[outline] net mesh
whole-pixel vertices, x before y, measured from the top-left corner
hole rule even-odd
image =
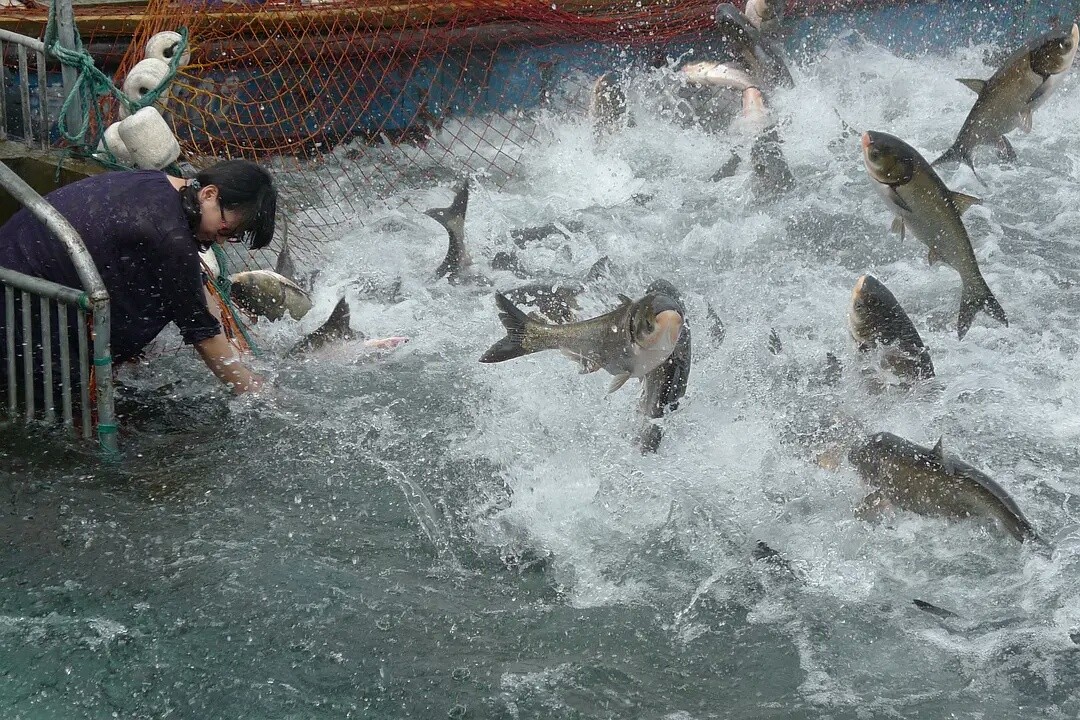
[[[620,0],[557,3],[520,0],[378,4],[367,0],[210,6],[179,0],[150,0],[116,75],[117,81],[142,57],[147,40],[157,32],[188,27],[192,55],[190,64],[180,70],[162,104],[184,152],[197,165],[212,158],[246,158],[274,165],[281,178],[283,216],[287,216],[290,248],[317,255],[320,242],[361,221],[365,205],[394,188],[404,173],[451,167],[458,173],[513,172],[517,146],[528,142],[535,131],[526,114],[570,78],[592,78],[633,56],[647,57],[675,39],[694,39],[710,32],[715,2],[700,0]]]

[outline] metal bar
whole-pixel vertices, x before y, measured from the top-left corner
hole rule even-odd
[[[4,29],[0,29],[0,42],[12,42],[26,47],[37,52],[46,52],[46,45],[40,40]]]
[[[59,302],[57,307],[58,315],[58,324],[60,348],[60,361],[62,408],[62,419],[64,426],[73,427],[71,373],[70,346],[68,323],[68,309],[66,304]]]
[[[87,331],[86,312],[80,307],[77,314],[78,326],[77,332],[79,353],[80,381],[82,428],[83,437],[89,440],[92,436],[90,399],[89,388],[90,376],[88,354],[88,345],[86,335]]]
[[[74,265],[83,287],[93,304],[109,299],[107,292],[91,256],[77,233],[67,220],[20,177],[5,164],[0,161],[0,185],[17,201],[30,210],[65,247]]]
[[[33,276],[23,274],[7,268],[0,267],[0,281],[17,289],[27,291],[39,296],[46,297],[65,303],[79,306],[89,304],[85,292]]]
[[[31,422],[34,418],[34,395],[33,360],[34,356],[32,326],[32,306],[30,293],[22,290],[21,299],[23,330],[22,344],[23,348],[23,372],[25,387],[26,419]]]
[[[77,50],[76,41],[76,27],[73,8],[71,0],[53,0],[58,30],[58,39],[61,46],[71,50]],[[76,94],[68,108],[65,120],[69,132],[76,132],[81,126],[83,118],[82,99]],[[62,67],[62,78],[65,101],[73,94],[78,78],[76,69],[64,63]],[[88,292],[93,288],[87,287]]]
[[[27,48],[21,44],[17,46],[18,54],[18,64],[20,76],[18,81],[20,94],[22,105],[23,127],[23,140],[28,144],[32,144],[33,138],[33,129],[30,108],[29,81],[29,74],[27,60]]]
[[[42,52],[36,53],[38,86],[40,141],[42,149],[49,149],[50,145],[49,133],[50,129],[48,103],[48,84],[46,66],[46,55]]]
[[[50,300],[42,296],[39,301],[41,316],[40,326],[41,330],[41,344],[43,364],[43,404],[46,422],[52,424],[55,420],[55,412],[53,396],[53,368]]]
[[[6,334],[7,346],[7,374],[9,385],[9,415],[13,419],[17,412],[18,385],[16,372],[15,349],[15,335],[14,288],[7,284],[4,289],[5,293]]]
[[[0,140],[7,140],[7,113],[6,102],[7,70],[3,65],[4,52],[3,35],[0,33],[0,77],[2,75],[5,92],[0,93]]]
[[[118,429],[114,409],[114,402],[110,331],[111,320],[108,299],[93,307],[94,336],[94,367],[97,396],[97,431],[101,450],[110,455],[118,452]]]

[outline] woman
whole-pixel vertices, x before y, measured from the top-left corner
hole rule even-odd
[[[52,191],[46,198],[73,226],[88,249],[109,294],[112,319],[111,344],[114,363],[132,360],[170,321],[178,325],[185,343],[192,344],[213,374],[239,394],[258,389],[263,381],[245,366],[224,333],[216,309],[209,308],[198,252],[221,242],[245,242],[252,250],[267,246],[273,237],[277,193],[269,173],[253,162],[234,160],[218,163],[189,180],[172,177],[157,171],[106,172]],[[0,228],[0,266],[76,288],[83,287],[65,249],[25,207]],[[5,322],[4,312],[0,312],[0,332]],[[0,292],[0,311],[4,301]]]

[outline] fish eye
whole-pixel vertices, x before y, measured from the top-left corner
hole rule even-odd
[[[868,151],[868,156],[871,161],[876,161],[880,159],[881,153],[879,149],[875,147],[871,147]]]

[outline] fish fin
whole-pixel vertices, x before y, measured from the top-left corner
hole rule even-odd
[[[595,262],[593,264],[584,276],[583,280],[586,284],[595,282],[607,276],[612,271],[610,256],[604,255]]]
[[[934,455],[936,459],[943,463],[945,458],[943,448],[943,436],[939,436],[939,439],[932,450],[932,454]]]
[[[535,350],[527,350],[522,346],[527,334],[527,328],[530,318],[501,293],[495,293],[495,299],[500,311],[499,317],[507,331],[506,336],[491,346],[481,357],[479,361],[483,363],[491,363],[500,362],[529,354]]]
[[[1006,137],[1003,135],[998,138],[996,145],[999,155],[1002,159],[1008,162],[1013,162],[1017,160],[1017,155],[1011,144]]]
[[[951,192],[951,198],[957,210],[961,215],[972,206],[982,204],[982,200],[980,198],[960,192]]]
[[[327,341],[338,340],[351,340],[354,336],[350,324],[350,308],[344,295],[338,302],[331,314],[324,324],[304,338],[286,354],[291,355],[315,349],[324,345]]]
[[[963,286],[957,327],[959,339],[963,339],[970,327],[977,312],[983,310],[992,317],[1008,327],[1008,322],[1006,314],[988,287],[983,282],[981,288],[972,287],[967,284]]]
[[[424,213],[438,222],[448,231],[448,250],[444,260],[435,271],[435,278],[447,276],[452,280],[456,280],[461,271],[471,265],[471,260],[465,247],[463,234],[469,194],[469,184],[467,179],[459,186],[452,203],[449,207],[427,209]]]
[[[929,265],[934,266],[938,262],[942,261],[942,256],[934,247],[930,247],[928,254],[928,261]]]
[[[1019,128],[1026,133],[1030,133],[1033,126],[1033,112],[1030,107],[1023,110],[1019,113]]]
[[[957,78],[957,81],[973,91],[977,94],[981,94],[986,85],[986,81],[980,79],[966,78]]]
[[[954,144],[939,157],[930,164],[933,168],[943,163],[950,162],[964,162],[975,174],[975,170],[970,152],[962,146],[959,140]]]
[[[631,373],[625,372],[615,376],[608,390],[608,394],[613,393],[620,389],[631,377]]]
[[[296,272],[295,265],[289,251],[289,241],[288,237],[287,220],[283,230],[283,236],[282,245],[275,263],[275,272],[295,282]]]
[[[629,305],[633,304],[633,300],[624,294],[618,293],[617,297],[619,300],[621,305]]]
[[[914,212],[910,206],[901,196],[895,187],[891,187],[889,191],[892,202],[900,208],[908,212]]]
[[[925,601],[915,598],[912,601],[916,608],[940,618],[958,618],[958,614]]]
[[[579,374],[590,374],[601,369],[602,366],[589,357],[570,350],[562,349],[563,355],[579,365]]]
[[[905,236],[905,226],[902,218],[898,216],[894,218],[889,231],[900,234],[900,240],[903,241]]]

